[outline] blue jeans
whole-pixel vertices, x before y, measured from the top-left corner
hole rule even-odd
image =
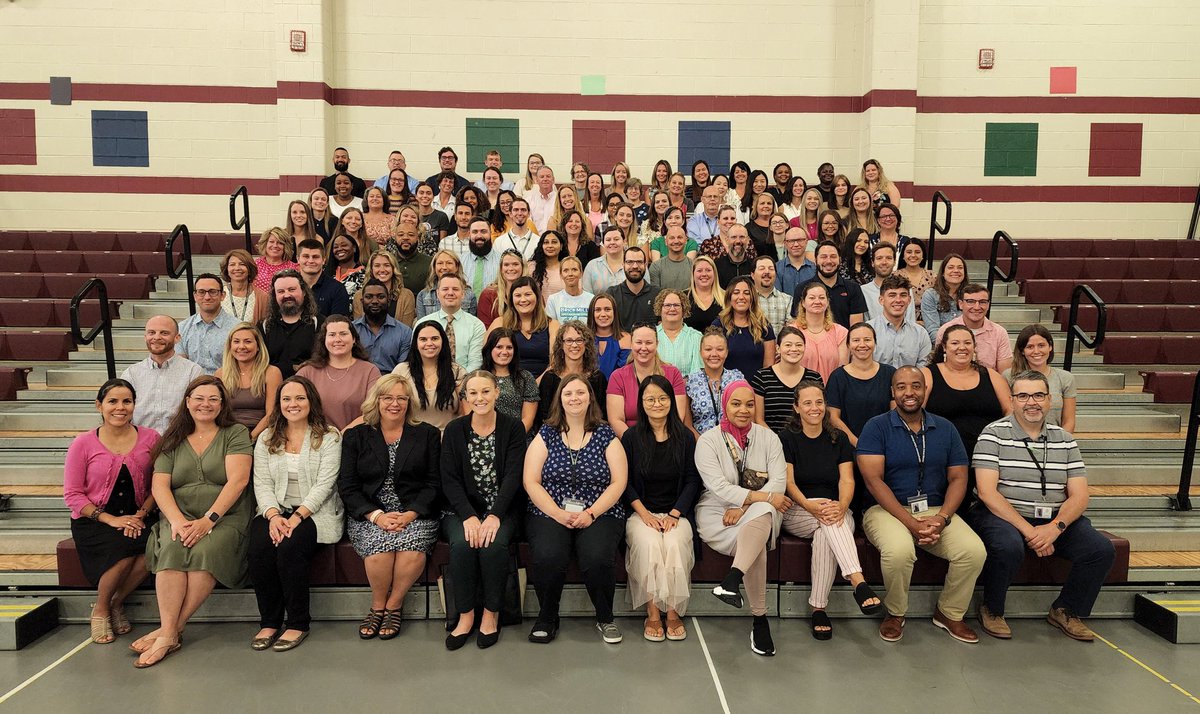
[[[1054,543],[1054,556],[1071,561],[1071,567],[1065,583],[1052,608],[1064,608],[1078,617],[1088,617],[1115,558],[1115,550],[1111,542],[1097,531],[1086,517],[1081,517],[1064,530]],[[1007,591],[1023,561],[1027,547],[1023,538],[1014,526],[994,514],[981,502],[969,511],[968,520],[986,547],[987,558],[981,577],[984,602],[993,615],[1004,615]],[[1050,521],[1040,519],[1028,519],[1033,526],[1040,526]]]

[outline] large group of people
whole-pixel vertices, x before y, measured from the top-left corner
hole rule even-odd
[[[727,177],[698,160],[687,177],[660,160],[644,183],[619,162],[607,178],[578,162],[563,185],[536,153],[515,181],[505,180],[498,151],[477,184],[457,173],[457,153],[447,146],[438,153],[440,171],[422,182],[409,176],[403,153],[391,152],[387,173],[371,185],[348,173],[349,153],[338,148],[332,173],[258,242],[258,258],[238,249],[193,282],[197,313],[182,323],[161,314],[145,322],[147,357],[102,386],[95,402],[102,424],[76,438],[67,455],[65,494],[84,572],[99,590],[90,625],[94,642],[108,643],[132,630],[123,603],[149,572],[155,575],[160,624],[131,645],[139,667],[151,667],[182,647],[185,625],[215,586],[253,585],[261,617],[251,648],[286,652],[306,640],[310,621],[308,565],[318,546],[348,538],[363,563],[372,595],[357,635],[387,640],[400,634],[402,604],[440,536],[450,545],[447,649],[497,644],[513,543],[526,539],[539,610],[528,640],[547,644],[558,634],[560,601],[571,560],[576,560],[604,642],[622,641],[613,611],[622,542],[630,606],[645,610],[642,635],[649,641],[684,640],[693,566],[702,542],[732,563],[712,594],[734,608],[750,607],[752,651],[774,655],[766,604],[768,555],[783,531],[812,541],[811,632],[820,641],[833,637],[827,598],[839,571],[865,614],[882,614],[881,638],[902,638],[917,547],[950,562],[933,623],[964,643],[979,640],[965,618],[977,579],[983,583],[982,628],[999,639],[1013,636],[1004,618],[1005,594],[1026,551],[1073,560],[1070,578],[1049,610],[1048,621],[1076,640],[1093,638],[1085,623],[1113,557],[1113,547],[1088,524],[1085,468],[1074,440],[1076,387],[1070,374],[1053,366],[1053,336],[1039,324],[1022,329],[1014,354],[1004,328],[988,320],[989,291],[969,279],[962,256],[945,255],[936,274],[923,268],[925,245],[900,232],[899,194],[876,160],[865,161],[857,184],[824,163],[811,187],[785,163],[768,174],[737,161]],[[854,538],[856,524],[882,555],[883,595],[865,582]]]

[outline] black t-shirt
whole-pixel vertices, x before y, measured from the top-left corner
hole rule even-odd
[[[448,217],[442,210],[434,209],[431,213],[425,216],[421,216],[419,220],[426,225],[427,231],[438,240],[440,240],[443,232],[447,233],[451,232],[451,225]]]
[[[730,283],[735,277],[752,274],[754,267],[754,260],[748,256],[740,263],[734,263],[728,255],[724,255],[715,261],[717,269],[719,283],[723,289],[727,290]],[[696,313],[693,309],[693,315]]]
[[[323,316],[317,316],[314,320],[302,320],[295,323],[261,321],[258,328],[264,333],[265,340],[270,358],[270,364],[280,369],[285,380],[293,375],[296,367],[310,358],[317,326],[323,320]]]
[[[721,305],[714,299],[708,308],[702,309],[692,302],[690,315],[685,320],[685,324],[695,329],[703,334],[704,330],[712,325],[722,309]]]
[[[777,252],[774,246],[769,227],[760,226],[752,220],[744,225],[752,243],[754,250],[752,256],[765,255],[773,257],[777,256]]]
[[[351,191],[352,195],[359,198],[363,198],[366,188],[366,184],[362,179],[352,174],[348,174],[351,180],[352,187]],[[337,174],[332,174],[323,178],[319,184],[332,198],[336,193],[334,182],[336,178]]]
[[[841,432],[835,444],[828,434],[824,434],[812,440],[802,432],[795,432],[785,429],[780,434],[786,461],[793,466],[794,480],[799,490],[807,498],[826,498],[832,500],[839,500],[839,464],[853,462],[854,454],[848,438]]]
[[[654,442],[649,446],[652,468],[642,474],[643,491],[641,497],[643,505],[652,513],[669,512],[675,505],[678,500],[681,481],[681,472],[672,466],[671,451],[667,443]]]

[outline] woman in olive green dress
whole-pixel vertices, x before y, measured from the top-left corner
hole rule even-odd
[[[220,380],[212,376],[201,376],[190,382],[180,410],[171,421],[156,448],[152,491],[163,517],[153,528],[147,547],[146,565],[156,576],[156,590],[161,627],[130,646],[142,654],[134,665],[140,668],[152,666],[182,647],[180,635],[188,619],[197,611],[218,581],[228,587],[239,587],[247,577],[246,535],[253,512],[248,489],[253,450],[246,428],[234,420],[227,392]]]

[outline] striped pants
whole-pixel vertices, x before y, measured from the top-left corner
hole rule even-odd
[[[811,577],[812,581],[809,603],[814,609],[825,609],[827,605],[837,566],[841,569],[842,575],[848,579],[850,575],[862,571],[853,537],[854,522],[848,510],[845,515],[843,522],[835,525],[824,524],[797,503],[783,514],[782,528],[796,537],[812,537]]]

